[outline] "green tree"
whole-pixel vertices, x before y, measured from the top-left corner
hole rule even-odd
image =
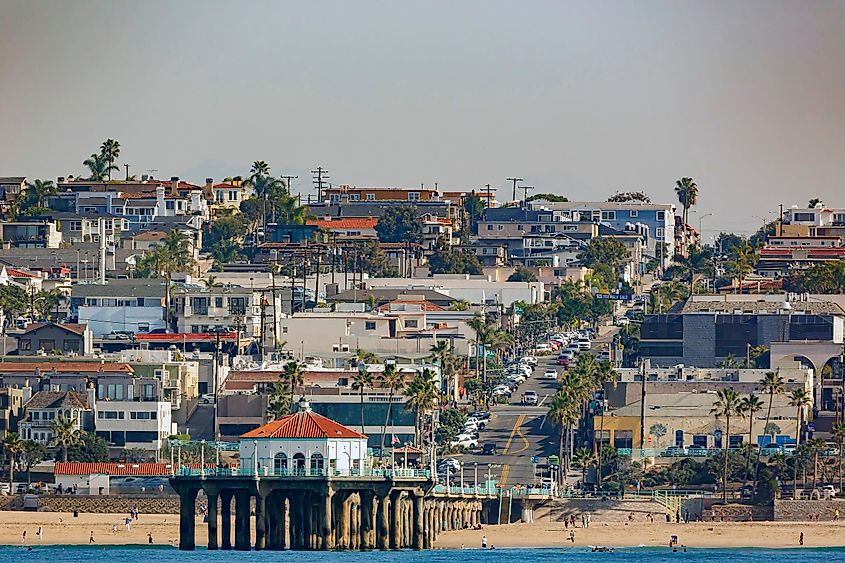
[[[365,365],[359,366],[357,374],[352,377],[351,389],[358,391],[360,400],[361,433],[366,435],[365,424],[364,394],[366,389],[372,387],[374,382],[373,374],[368,371]]]
[[[469,230],[472,234],[477,234],[477,225],[479,220],[483,217],[486,206],[486,202],[473,191],[470,195],[465,197],[463,203],[463,209],[470,221]],[[462,232],[462,240],[467,240],[468,237],[464,237]],[[462,229],[466,228],[462,224]]]
[[[24,289],[19,286],[18,285],[0,285],[0,308],[4,317],[12,321],[28,310],[29,306],[29,297]]]
[[[378,377],[380,386],[388,389],[388,398],[387,411],[384,424],[382,428],[380,448],[379,452],[383,457],[385,449],[385,440],[387,427],[391,420],[393,400],[394,396],[398,393],[402,393],[405,387],[405,375],[398,369],[395,362],[386,364],[385,363],[383,373]]]
[[[675,192],[683,210],[682,214],[683,224],[687,226],[688,222],[689,209],[693,206],[697,204],[699,189],[697,185],[693,179],[688,177],[684,177],[676,181],[675,188]]]
[[[120,143],[117,141],[112,139],[108,139],[102,143],[100,151],[101,156],[105,159],[108,164],[107,172],[109,181],[112,181],[112,171],[117,171],[118,169],[114,164],[120,153]]]
[[[730,440],[730,428],[731,418],[735,416],[741,417],[742,413],[740,410],[740,401],[738,393],[732,388],[719,389],[716,394],[717,398],[710,412],[718,419],[725,418],[725,435],[723,445],[724,466],[722,475],[723,489],[723,503],[727,503],[728,465],[728,451]]]
[[[47,450],[44,445],[32,440],[24,440],[22,446],[20,456],[27,474],[27,481],[28,485],[31,485],[31,468],[47,458]]]
[[[526,200],[526,203],[531,202],[537,200],[545,201],[557,203],[558,202],[567,202],[569,201],[567,197],[560,195],[548,193],[539,193],[528,197]]]
[[[46,197],[58,195],[58,187],[50,180],[45,180],[36,179],[31,182],[26,182],[26,196],[23,203],[18,211],[23,212],[35,207],[44,209]]]
[[[589,448],[584,447],[577,450],[574,455],[573,464],[576,468],[580,468],[582,472],[582,482],[585,488],[586,486],[586,473],[589,468],[595,466],[597,462],[596,457]]]
[[[9,461],[9,482],[10,490],[13,491],[14,471],[17,456],[23,451],[24,443],[17,432],[8,432],[3,439],[2,444]]]
[[[51,440],[51,445],[61,448],[63,461],[68,462],[68,448],[79,443],[81,438],[80,431],[77,426],[77,420],[63,416],[59,416],[51,422],[50,429],[52,435]]]
[[[632,191],[622,192],[618,191],[607,199],[608,202],[618,202],[622,203],[631,202],[635,202],[650,203],[651,201],[650,197],[643,191]]]
[[[301,388],[304,384],[304,374],[302,364],[296,361],[290,361],[284,365],[283,371],[280,376],[285,385],[290,389],[290,405],[294,404],[294,397],[297,387]]]
[[[104,439],[89,432],[78,432],[79,440],[76,444],[67,446],[67,457],[66,461],[91,463],[96,462],[105,462],[109,460],[109,448],[108,444]]]
[[[580,399],[575,390],[562,387],[551,399],[546,417],[550,422],[558,427],[558,455],[562,464],[562,470],[558,472],[558,484],[564,484],[568,470],[568,457],[564,452],[565,438],[571,434],[571,430],[578,421],[580,410]]]
[[[843,491],[843,472],[842,468],[843,464],[843,447],[845,444],[845,422],[838,422],[833,424],[831,431],[831,433],[838,446],[838,462],[837,464],[838,470],[839,491]]]
[[[118,170],[115,166],[109,163],[108,158],[101,154],[94,153],[82,163],[89,169],[90,175],[88,179],[91,181],[104,181],[110,176],[111,172]]]
[[[419,244],[423,241],[422,223],[416,206],[410,205],[388,206],[374,228],[380,242]]]
[[[536,282],[537,278],[536,274],[532,271],[528,269],[521,266],[517,266],[515,270],[507,279],[508,282]]]
[[[291,413],[291,408],[292,394],[288,385],[284,380],[282,375],[280,375],[279,381],[274,382],[273,386],[268,395],[268,401],[267,412],[269,420],[277,420]]]
[[[406,399],[405,408],[411,410],[415,415],[415,442],[420,445],[423,433],[422,426],[424,417],[436,407],[439,395],[439,391],[432,373],[428,369],[424,369],[422,373],[417,375],[406,388],[405,393]]]
[[[429,270],[434,274],[460,274],[479,275],[483,273],[483,268],[477,257],[472,252],[461,250],[454,250],[440,240],[436,249],[429,259]]]
[[[746,276],[752,272],[759,256],[754,248],[746,241],[735,249],[735,255],[727,264],[727,268],[729,272],[738,277],[739,281],[738,293],[742,291],[743,282]]]

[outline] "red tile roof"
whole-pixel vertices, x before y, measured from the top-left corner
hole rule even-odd
[[[262,426],[241,436],[241,438],[312,438],[317,439],[340,438],[354,438],[363,439],[367,437],[332,420],[311,411],[300,411],[293,414],[285,416],[280,419]]]
[[[378,221],[376,218],[339,218],[337,219],[319,219],[306,221],[306,225],[311,225],[316,226],[321,229],[374,229]]]
[[[429,301],[421,300],[410,300],[398,299],[391,302],[385,303],[378,308],[379,311],[388,312],[390,311],[390,306],[394,304],[398,305],[409,304],[420,305],[423,311],[444,311],[446,309]]]
[[[79,475],[102,474],[121,476],[165,476],[171,474],[171,464],[159,463],[112,463],[56,462],[54,471],[55,475]],[[183,467],[189,467],[198,468],[200,464],[183,464]],[[214,466],[207,463],[208,468]]]
[[[10,268],[6,269],[7,274],[13,277],[39,278],[39,276],[35,274],[16,269]]]

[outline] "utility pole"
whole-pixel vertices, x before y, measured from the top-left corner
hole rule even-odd
[[[642,380],[641,391],[640,425],[640,445],[641,455],[645,442],[645,414],[646,392],[646,369],[645,362],[641,357],[640,362],[640,371]]]
[[[298,175],[281,175],[283,176],[279,176],[284,180],[285,180],[285,186],[289,195],[293,194],[292,193],[292,180],[294,179],[298,179]]]
[[[330,178],[327,170],[319,166],[318,166],[316,170],[312,170],[313,180],[318,192],[317,197],[320,202],[322,201],[322,193],[324,181]]]
[[[487,183],[489,184],[485,184],[485,186],[487,190],[487,208],[491,208],[492,206],[492,193],[493,189],[491,188],[491,184]]]
[[[517,185],[518,182],[522,182],[524,180],[521,178],[511,177],[506,179],[509,181],[513,182],[513,194],[512,201],[516,201],[516,197]]]
[[[263,362],[265,358],[266,340],[266,318],[265,295],[264,290],[261,290],[260,305],[260,346],[259,350],[260,354],[260,360]]]
[[[527,194],[529,190],[533,190],[536,188],[533,186],[527,186],[523,185],[518,188],[524,191],[522,204],[524,208],[527,204]]]
[[[306,298],[307,276],[308,247],[308,243],[307,238],[304,242],[303,253],[303,268],[302,283],[303,281],[302,290],[303,290],[302,297],[302,312],[305,312],[306,308]]]
[[[130,164],[126,163],[124,164],[125,170],[125,180],[128,181],[129,181],[129,172]]]
[[[783,205],[782,202],[779,206],[780,213],[778,223],[779,228],[778,229],[778,236],[783,236],[783,217],[784,213],[783,209]]]
[[[215,333],[215,342],[214,361],[212,377],[214,407],[213,416],[213,424],[215,439],[216,442],[219,438],[218,425],[218,390],[219,368],[220,338],[220,333],[218,329]]]

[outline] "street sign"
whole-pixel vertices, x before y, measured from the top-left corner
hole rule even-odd
[[[610,300],[623,301],[630,301],[634,298],[632,294],[622,294],[616,293],[612,294],[606,293],[598,293],[594,296],[598,299]]]
[[[531,461],[532,464],[537,464],[539,463],[539,459],[538,456],[532,456]]]
[[[557,455],[553,455],[548,457],[548,461],[550,465],[555,465],[559,463],[560,459]]]

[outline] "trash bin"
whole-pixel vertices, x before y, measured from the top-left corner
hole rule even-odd
[[[74,518],[78,518],[79,514],[79,512],[78,510],[74,510],[73,512],[73,516]]]

